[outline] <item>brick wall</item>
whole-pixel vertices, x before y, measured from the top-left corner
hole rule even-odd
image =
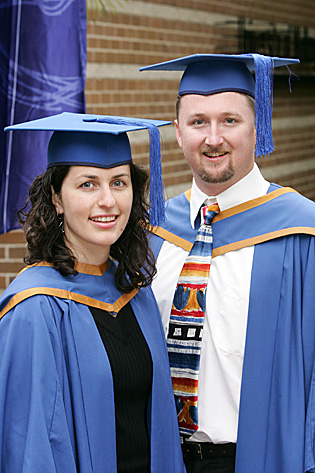
[[[240,53],[238,36],[240,18],[252,19],[257,28],[265,28],[268,22],[274,22],[278,30],[298,26],[307,30],[308,37],[315,38],[315,20],[312,3],[307,0],[244,0],[155,0],[148,1],[129,0],[121,2],[101,20],[90,21],[88,27],[88,56],[86,90],[87,113],[92,113],[133,116],[174,120],[175,101],[181,74],[176,72],[138,72],[141,66],[195,53]],[[291,68],[300,76],[300,81],[292,81],[293,93],[289,93],[287,70],[275,74],[273,127],[276,151],[269,157],[257,161],[267,179],[283,185],[290,185],[310,198],[315,200],[315,157],[314,153],[315,97],[315,69],[313,64]],[[191,173],[176,142],[174,126],[162,128],[164,146],[162,163],[164,179],[168,195],[172,196],[189,187],[191,180]],[[21,260],[25,250],[23,235],[18,231],[0,236],[0,289],[6,286],[22,265]],[[133,153],[137,162],[147,164],[148,146],[147,132],[138,132],[130,135]]]
[[[21,231],[13,231],[6,234],[0,235],[0,294],[6,286],[10,283],[15,276],[24,266],[23,262],[23,258],[26,253],[26,248],[24,236]]]

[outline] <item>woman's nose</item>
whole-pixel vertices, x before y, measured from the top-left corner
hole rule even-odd
[[[112,208],[116,203],[116,201],[114,197],[110,188],[105,187],[101,189],[100,190],[100,194],[98,202],[99,206],[110,208]]]

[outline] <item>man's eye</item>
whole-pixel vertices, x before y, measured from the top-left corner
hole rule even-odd
[[[228,124],[231,124],[236,122],[237,121],[233,118],[227,118],[226,121]]]
[[[196,119],[191,123],[194,125],[202,125],[204,122],[204,120],[200,118],[201,119]]]

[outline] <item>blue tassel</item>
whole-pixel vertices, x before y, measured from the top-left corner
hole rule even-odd
[[[292,83],[291,85],[292,78],[295,78],[296,80],[300,80],[299,76],[292,72],[289,67],[290,66],[286,65],[287,69],[289,72],[289,79],[288,77],[289,89],[290,93],[292,93]]]
[[[256,157],[269,155],[274,149],[274,145],[272,133],[272,122],[273,96],[273,75],[272,71],[273,67],[273,61],[270,57],[257,54],[252,54],[255,65],[255,114],[256,136],[256,146],[255,155]]]
[[[156,226],[160,224],[165,218],[164,193],[164,185],[162,177],[161,155],[160,138],[159,128],[154,125],[148,124],[150,140],[150,221],[151,225]]]
[[[125,118],[106,116],[96,120],[99,122],[114,124],[118,124],[130,126],[130,125],[141,126],[149,130],[150,146],[150,208],[149,212],[150,218],[150,224],[153,226],[158,226],[165,218],[164,193],[164,185],[162,177],[161,154],[161,150],[160,133],[158,127],[154,124],[147,121],[135,118]]]

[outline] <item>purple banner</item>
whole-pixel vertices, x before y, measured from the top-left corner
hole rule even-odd
[[[16,213],[25,203],[30,185],[34,178],[46,170],[46,152],[50,133],[44,132],[16,131],[2,132],[5,126],[23,122],[66,111],[73,112],[85,112],[84,92],[86,63],[86,0],[2,0],[0,4],[0,234],[18,228]]]

